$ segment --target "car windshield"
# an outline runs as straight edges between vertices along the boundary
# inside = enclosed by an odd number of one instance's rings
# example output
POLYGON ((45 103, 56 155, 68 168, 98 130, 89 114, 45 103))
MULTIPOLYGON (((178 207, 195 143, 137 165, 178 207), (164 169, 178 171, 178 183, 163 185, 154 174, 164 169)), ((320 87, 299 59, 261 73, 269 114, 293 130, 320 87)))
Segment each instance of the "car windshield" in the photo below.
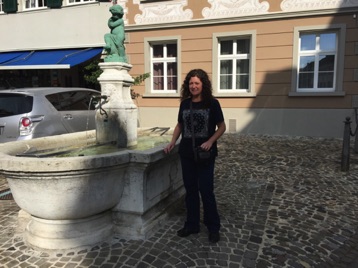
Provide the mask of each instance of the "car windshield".
POLYGON ((21 94, 6 93, 4 94, 0 94, 0 117, 3 117, 28 113, 32 111, 33 103, 33 97, 21 94))

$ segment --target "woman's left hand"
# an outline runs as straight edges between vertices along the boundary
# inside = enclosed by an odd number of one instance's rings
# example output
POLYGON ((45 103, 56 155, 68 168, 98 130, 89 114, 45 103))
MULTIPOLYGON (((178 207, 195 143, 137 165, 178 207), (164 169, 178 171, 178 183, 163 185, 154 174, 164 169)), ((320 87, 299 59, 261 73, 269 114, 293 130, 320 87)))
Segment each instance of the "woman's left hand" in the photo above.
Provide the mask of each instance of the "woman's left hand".
POLYGON ((207 151, 209 151, 211 149, 212 145, 213 144, 209 141, 205 141, 207 142, 202 143, 200 147, 204 150, 207 151))

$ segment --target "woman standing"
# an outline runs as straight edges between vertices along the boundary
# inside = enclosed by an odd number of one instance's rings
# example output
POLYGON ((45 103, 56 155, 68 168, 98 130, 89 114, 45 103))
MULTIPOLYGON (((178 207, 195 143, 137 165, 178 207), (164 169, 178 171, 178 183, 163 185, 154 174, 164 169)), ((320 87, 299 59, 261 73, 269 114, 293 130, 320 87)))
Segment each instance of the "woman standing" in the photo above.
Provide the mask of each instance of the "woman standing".
POLYGON ((177 235, 181 237, 185 237, 200 231, 200 195, 203 203, 204 218, 204 222, 209 232, 209 241, 215 243, 219 241, 220 219, 217 209, 216 199, 214 193, 214 173, 215 159, 217 155, 217 141, 225 131, 226 127, 220 103, 212 96, 212 86, 207 73, 200 69, 194 69, 188 73, 183 83, 181 90, 181 102, 178 117, 178 122, 175 128, 171 142, 164 149, 165 153, 169 153, 173 149, 178 138, 182 136, 179 147, 179 153, 181 161, 183 179, 186 192, 185 200, 187 213, 187 218, 183 228, 177 231, 177 235), (193 142, 195 143, 194 147, 200 147, 205 151, 212 151, 212 157, 204 163, 195 162, 193 146, 193 142), (194 142, 192 136, 192 131, 194 131, 194 142))

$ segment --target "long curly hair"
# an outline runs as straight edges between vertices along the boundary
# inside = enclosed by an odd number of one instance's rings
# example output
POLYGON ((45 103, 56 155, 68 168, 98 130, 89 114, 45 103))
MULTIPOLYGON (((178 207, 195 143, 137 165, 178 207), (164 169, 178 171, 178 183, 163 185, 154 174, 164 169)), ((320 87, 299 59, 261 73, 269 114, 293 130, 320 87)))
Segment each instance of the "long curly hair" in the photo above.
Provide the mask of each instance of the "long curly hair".
POLYGON ((210 102, 213 97, 212 90, 212 85, 208 75, 204 70, 200 69, 193 69, 187 74, 185 79, 181 87, 181 101, 191 97, 191 94, 189 88, 189 82, 192 77, 198 77, 202 83, 203 87, 201 95, 202 96, 202 100, 205 106, 209 106, 210 102))

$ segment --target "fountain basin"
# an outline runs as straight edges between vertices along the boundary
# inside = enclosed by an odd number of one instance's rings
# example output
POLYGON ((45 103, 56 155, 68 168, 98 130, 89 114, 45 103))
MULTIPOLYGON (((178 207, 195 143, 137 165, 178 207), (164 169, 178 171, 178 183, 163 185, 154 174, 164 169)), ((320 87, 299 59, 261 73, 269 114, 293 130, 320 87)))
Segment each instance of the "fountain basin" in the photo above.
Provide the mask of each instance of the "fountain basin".
POLYGON ((31 151, 46 150, 76 146, 85 146, 89 143, 95 143, 96 131, 89 131, 23 141, 11 142, 0 145, 0 173, 4 175, 8 182, 15 201, 21 209, 32 216, 26 226, 24 236, 29 246, 43 250, 58 250, 79 248, 96 244, 110 238, 115 233, 129 239, 141 239, 149 237, 160 225, 160 221, 166 217, 166 213, 174 203, 180 199, 184 193, 181 177, 181 169, 176 147, 171 155, 165 155, 161 146, 142 151, 134 150, 123 150, 106 154, 72 157, 20 157, 16 155, 31 151))

